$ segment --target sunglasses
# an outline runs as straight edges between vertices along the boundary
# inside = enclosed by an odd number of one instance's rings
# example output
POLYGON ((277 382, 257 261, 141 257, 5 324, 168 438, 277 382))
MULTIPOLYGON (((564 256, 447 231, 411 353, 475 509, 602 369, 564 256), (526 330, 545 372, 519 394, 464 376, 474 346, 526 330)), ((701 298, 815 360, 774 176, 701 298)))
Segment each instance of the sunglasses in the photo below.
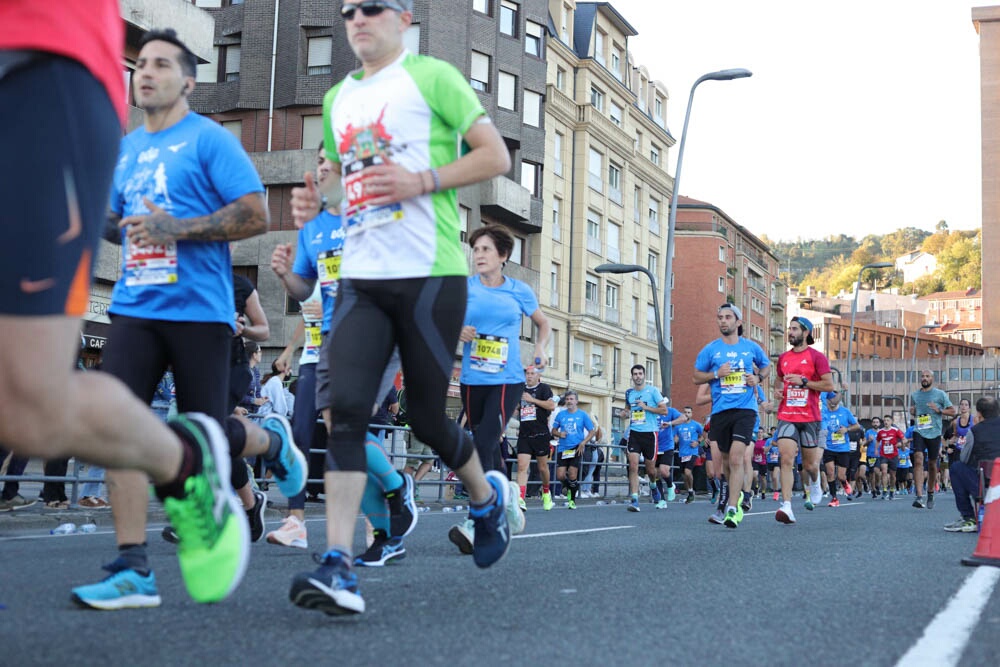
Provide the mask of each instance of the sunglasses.
POLYGON ((365 2, 357 4, 353 3, 344 4, 341 10, 341 16, 346 21, 353 21, 357 10, 360 10, 363 15, 370 18, 380 15, 387 9, 400 12, 405 10, 401 7, 392 3, 384 2, 380 0, 374 0, 369 2, 365 2))

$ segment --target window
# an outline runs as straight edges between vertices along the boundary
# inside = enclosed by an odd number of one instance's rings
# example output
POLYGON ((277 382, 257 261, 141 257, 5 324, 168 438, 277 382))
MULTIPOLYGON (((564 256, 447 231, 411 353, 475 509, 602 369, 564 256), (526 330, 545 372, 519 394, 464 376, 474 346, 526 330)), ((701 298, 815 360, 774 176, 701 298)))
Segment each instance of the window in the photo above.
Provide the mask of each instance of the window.
POLYGON ((724 277, 720 276, 718 279, 718 290, 721 294, 725 292, 725 281, 724 277))
POLYGON ((584 373, 584 366, 585 348, 584 341, 574 337, 573 342, 573 365, 572 369, 574 373, 584 373))
POLYGON ((726 262, 726 251, 725 246, 719 246, 719 261, 722 262, 726 262))
POLYGON ((526 161, 522 161, 521 166, 521 178, 520 182, 523 187, 529 190, 534 197, 540 196, 540 166, 534 163, 526 161))
POLYGON ((516 37, 517 35, 518 14, 519 6, 508 0, 501 0, 500 7, 500 16, 499 20, 500 26, 500 32, 505 35, 516 37))
POLYGON ((411 24, 404 34, 403 39, 404 47, 412 53, 415 54, 420 54, 420 24, 411 24))
POLYGON ((490 15, 490 0, 473 0, 472 3, 473 10, 485 14, 490 15))
POLYGON ((530 21, 525 21, 525 53, 536 56, 541 57, 544 32, 544 27, 537 23, 530 21))
POLYGON ((645 362, 646 374, 646 382, 654 386, 658 384, 657 380, 655 376, 656 364, 654 360, 647 358, 645 362))
POLYGON ((654 198, 650 197, 649 202, 648 213, 649 225, 650 231, 658 235, 659 235, 659 220, 658 216, 659 208, 659 201, 654 198))
POLYGON ((642 198, 640 186, 634 186, 633 209, 633 214, 634 222, 639 223, 641 220, 641 204, 642 198))
POLYGON ((598 89, 592 87, 591 92, 591 103, 598 111, 603 112, 604 108, 604 93, 598 89))
POLYGON ((516 109, 516 95, 517 79, 515 75, 500 71, 498 77, 498 107, 512 110, 516 109))
POLYGON ((609 198, 614 202, 620 205, 622 204, 621 179, 621 167, 613 163, 609 162, 608 176, 609 194, 609 198))
POLYGON ((303 149, 318 149, 320 143, 324 138, 323 116, 321 114, 302 116, 302 141, 301 145, 303 149))
POLYGON ((594 56, 598 63, 604 65, 606 61, 604 53, 605 51, 605 44, 606 38, 604 33, 599 30, 595 30, 594 51, 594 56))
POLYGON ((619 301, 619 286, 608 283, 605 287, 605 306, 610 309, 617 310, 619 301))
POLYGON ((609 223, 607 230, 607 256, 610 262, 620 262, 620 253, 619 244, 621 229, 617 224, 609 223))
POLYGON ((586 235, 586 244, 589 251, 599 254, 601 254, 601 218, 600 214, 592 210, 588 210, 587 216, 586 235))
MULTIPOLYGON (((632 264, 640 264, 641 249, 641 245, 639 241, 633 241, 633 251, 632 264)), ((638 280, 638 273, 632 273, 633 277, 638 280)))
POLYGON ((561 241, 561 227, 560 223, 561 211, 561 199, 557 198, 553 198, 552 207, 552 239, 557 242, 561 241))
POLYGON ((637 155, 642 153, 642 136, 643 138, 642 131, 636 130, 635 134, 634 145, 634 149, 637 155))
POLYGON ((489 91, 490 71, 490 60, 489 56, 472 50, 471 55, 470 84, 474 89, 483 92, 489 91))
POLYGON ((662 105, 663 107, 662 98, 656 96, 654 103, 654 117, 657 122, 662 125, 663 121, 663 112, 662 105))
POLYGON ((603 374, 603 358, 604 350, 603 346, 596 343, 591 343, 591 354, 590 375, 603 374))
POLYGON ((660 163, 660 149, 655 145, 651 145, 650 150, 650 161, 659 167, 660 163))
POLYGON ((613 75, 620 81, 622 80, 621 65, 621 51, 616 47, 614 47, 611 53, 610 60, 610 68, 613 75))
POLYGON ((470 208, 459 205, 460 222, 460 240, 464 243, 467 241, 469 229, 469 224, 471 209, 470 208))
POLYGON ((654 252, 649 252, 647 259, 647 268, 654 276, 658 275, 658 254, 654 252))
POLYGON ((540 127, 541 108, 541 94, 526 90, 523 93, 523 122, 527 125, 535 127, 540 127))
POLYGON ((308 38, 307 74, 311 75, 322 74, 330 74, 332 71, 332 37, 326 36, 324 37, 308 38))
POLYGON ((241 46, 238 44, 222 47, 223 54, 225 82, 239 81, 240 71, 241 46))
POLYGON ((210 62, 205 64, 198 64, 196 72, 196 83, 217 83, 219 78, 220 47, 213 47, 213 48, 213 54, 210 62))
POLYGON ((563 134, 556 132, 553 135, 553 154, 554 156, 553 171, 556 175, 562 176, 563 168, 562 158, 563 152, 563 134))
POLYGON ((588 315, 599 315, 600 302, 599 289, 599 283, 596 277, 588 275, 586 279, 585 288, 585 301, 586 311, 588 315))
POLYGON ((568 45, 570 40, 570 34, 569 27, 572 23, 573 19, 573 12, 572 8, 564 4, 562 5, 560 35, 563 42, 568 45))
POLYGON ((588 161, 588 181, 589 187, 599 192, 603 192, 603 155, 598 151, 590 147, 588 161))
POLYGON ((558 307, 559 303, 559 277, 560 269, 559 265, 555 263, 550 263, 550 298, 549 305, 553 307, 558 307))
POLYGON ((640 312, 639 299, 636 297, 632 297, 632 317, 631 334, 637 336, 639 332, 640 312))
POLYGON ((517 236, 514 236, 514 243, 509 260, 515 264, 522 265, 523 263, 523 239, 517 236))
POLYGON ((558 330, 553 329, 551 333, 551 344, 549 348, 550 353, 548 357, 548 366, 553 369, 557 368, 557 363, 558 359, 557 352, 559 348, 559 334, 558 330))
POLYGON ((623 109, 615 103, 611 101, 609 108, 609 115, 610 119, 616 126, 621 127, 623 109))
POLYGON ((223 121, 221 124, 224 128, 231 132, 238 140, 242 141, 242 120, 232 120, 230 121, 223 121))
POLYGON ((565 89, 565 70, 560 67, 557 67, 556 80, 556 88, 562 91, 565 89))
MULTIPOLYGON (((647 304, 646 309, 646 336, 647 340, 655 341, 657 339, 656 332, 656 312, 654 306, 651 304, 647 304)), ((647 377, 647 381, 651 382, 653 381, 647 377)))

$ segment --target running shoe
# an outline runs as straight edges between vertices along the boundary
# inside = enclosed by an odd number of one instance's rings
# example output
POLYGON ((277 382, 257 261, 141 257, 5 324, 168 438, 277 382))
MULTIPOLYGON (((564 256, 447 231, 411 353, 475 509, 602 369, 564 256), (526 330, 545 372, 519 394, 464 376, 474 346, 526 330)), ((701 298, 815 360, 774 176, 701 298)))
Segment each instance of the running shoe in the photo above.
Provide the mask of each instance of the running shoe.
POLYGON ((772 499, 774 501, 778 501, 779 499, 779 492, 775 491, 773 494, 772 499))
POLYGON ((790 501, 784 501, 781 506, 776 512, 775 519, 779 522, 787 524, 793 524, 796 522, 790 501))
POLYGON ((814 504, 811 498, 811 492, 807 490, 804 505, 805 509, 811 511, 814 509, 814 504))
POLYGON ((308 549, 307 532, 305 523, 293 515, 289 515, 278 529, 267 533, 266 538, 268 543, 301 549, 308 549))
POLYGON ((286 418, 280 415, 272 413, 265 417, 261 423, 261 427, 265 430, 277 434, 281 442, 281 448, 276 458, 270 461, 264 458, 264 466, 272 472, 281 493, 287 498, 291 498, 299 494, 305 487, 308 474, 308 464, 304 455, 295 444, 291 426, 286 418))
POLYGON ((667 496, 666 500, 669 502, 673 502, 676 497, 676 490, 673 484, 667 490, 667 496))
POLYGON ((739 525, 739 520, 738 516, 737 509, 730 507, 725 514, 724 523, 726 527, 735 529, 739 525))
POLYGON ((523 511, 527 510, 526 500, 522 497, 518 497, 518 504, 519 508, 523 511))
POLYGON ((889 493, 887 490, 883 490, 881 497, 882 500, 885 500, 889 498, 889 493))
POLYGON ((553 509, 554 505, 551 492, 543 492, 541 495, 542 500, 542 504, 543 510, 547 511, 553 509))
POLYGON ((659 502, 662 498, 659 489, 655 485, 651 485, 650 489, 650 493, 651 503, 655 504, 659 502))
POLYGON ((179 538, 176 532, 172 526, 168 525, 162 529, 161 534, 162 539, 170 543, 175 544, 179 544, 179 538))
POLYGON ((695 495, 693 491, 689 491, 686 498, 685 503, 685 504, 689 504, 694 502, 695 498, 695 495))
POLYGON ((934 500, 933 496, 928 495, 928 497, 926 503, 926 508, 929 509, 933 509, 934 507, 934 500))
POLYGON ((721 525, 724 523, 725 517, 721 509, 717 509, 708 519, 709 522, 714 524, 721 525))
POLYGON ((753 494, 749 493, 741 492, 741 501, 739 505, 742 511, 748 512, 752 510, 752 506, 753 494))
POLYGON ((158 607, 161 603, 154 575, 151 571, 145 576, 126 566, 121 557, 101 568, 111 573, 99 583, 77 587, 72 590, 71 599, 79 606, 102 610, 114 610, 128 608, 137 608, 158 607))
POLYGON ((916 508, 925 509, 928 507, 924 502, 923 497, 918 495, 912 503, 912 507, 916 508))
POLYGON ((960 532, 969 533, 976 532, 978 528, 976 520, 972 518, 960 518, 960 519, 943 527, 946 532, 960 532))
POLYGON ((246 511, 248 522, 250 529, 250 541, 255 542, 259 541, 265 532, 264 514, 267 504, 267 494, 259 490, 253 490, 254 506, 246 511))
POLYGON ((850 496, 853 492, 852 486, 849 482, 845 481, 843 485, 843 491, 845 495, 850 496))
POLYGON ((494 489, 496 497, 492 506, 475 510, 470 507, 469 515, 475 523, 473 556, 476 565, 481 568, 487 568, 502 559, 509 549, 511 537, 507 517, 507 505, 515 505, 514 499, 510 496, 510 487, 509 482, 504 475, 496 471, 488 471, 485 478, 494 489))
POLYGON ((637 497, 633 495, 630 499, 627 505, 627 510, 631 512, 639 512, 640 510, 639 502, 637 497))
POLYGON ((36 500, 27 500, 19 494, 16 494, 13 498, 0 500, 0 512, 17 510, 32 506, 38 501, 36 500))
POLYGON ((577 506, 574 500, 571 499, 567 501, 566 505, 567 509, 572 510, 578 509, 577 508, 577 506))
POLYGON ((403 483, 400 487, 386 492, 385 497, 390 510, 390 531, 393 537, 405 537, 413 531, 418 522, 418 512, 415 502, 413 489, 414 481, 410 474, 403 473, 403 483))
POLYGON ((475 529, 473 519, 467 519, 461 523, 453 526, 449 531, 448 536, 450 541, 457 546, 462 554, 468 555, 472 555, 474 551, 474 535, 475 529))
POLYGON ((381 567, 394 560, 400 560, 405 558, 406 552, 401 537, 389 537, 384 530, 375 529, 373 542, 363 555, 355 557, 354 564, 358 566, 369 567, 381 567))
POLYGON ((828 503, 828 507, 836 508, 840 506, 840 502, 838 498, 837 497, 833 497, 828 503))
POLYGON ((180 540, 177 551, 181 573, 190 596, 197 602, 217 602, 226 598, 237 588, 245 573, 249 555, 249 528, 242 505, 229 485, 230 463, 227 439, 218 423, 203 414, 190 413, 180 415, 169 424, 192 446, 201 448, 202 470, 184 480, 184 498, 167 497, 163 501, 164 509, 180 540))
POLYGON ((888 499, 890 500, 894 500, 894 491, 891 491, 890 490, 888 499))
POLYGON ((315 555, 313 557, 320 567, 313 572, 300 573, 293 578, 289 595, 290 599, 295 605, 308 609, 316 609, 330 615, 339 615, 365 612, 365 603, 358 589, 357 576, 351 571, 347 555, 335 550, 331 550, 321 556, 315 555))
POLYGON ((519 494, 519 488, 514 481, 508 482, 510 499, 506 506, 507 523, 510 527, 511 535, 516 535, 524 532, 525 528, 525 515, 518 503, 513 501, 514 497, 520 499, 519 494))
POLYGON ((713 492, 710 499, 710 503, 714 505, 717 502, 718 498, 718 491, 713 491, 713 492))

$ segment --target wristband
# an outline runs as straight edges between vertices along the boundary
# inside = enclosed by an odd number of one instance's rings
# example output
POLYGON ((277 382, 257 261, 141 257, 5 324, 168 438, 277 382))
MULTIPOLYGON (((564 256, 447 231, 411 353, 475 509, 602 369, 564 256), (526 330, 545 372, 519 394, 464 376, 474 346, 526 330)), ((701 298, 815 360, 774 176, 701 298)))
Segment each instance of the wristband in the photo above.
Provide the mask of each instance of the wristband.
POLYGON ((716 369, 712 372, 714 373, 714 378, 717 379, 718 379, 718 369, 716 369))

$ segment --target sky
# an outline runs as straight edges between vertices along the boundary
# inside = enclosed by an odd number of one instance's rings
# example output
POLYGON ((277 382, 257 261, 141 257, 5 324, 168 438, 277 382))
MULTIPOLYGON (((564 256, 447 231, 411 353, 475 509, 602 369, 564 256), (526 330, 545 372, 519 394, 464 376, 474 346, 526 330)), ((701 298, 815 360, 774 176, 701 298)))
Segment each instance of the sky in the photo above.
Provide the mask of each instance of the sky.
POLYGON ((979 39, 971 19, 971 8, 1000 2, 957 0, 844 0, 835 3, 789 0, 612 0, 612 4, 640 34, 628 40, 632 57, 668 88, 667 123, 677 143, 670 151, 669 171, 674 174, 690 87, 702 73, 737 67, 752 70, 753 77, 730 81, 706 81, 698 86, 691 112, 679 193, 711 203, 752 232, 776 240, 815 239, 841 233, 858 238, 911 226, 931 231, 944 219, 952 230, 981 227, 979 39))

